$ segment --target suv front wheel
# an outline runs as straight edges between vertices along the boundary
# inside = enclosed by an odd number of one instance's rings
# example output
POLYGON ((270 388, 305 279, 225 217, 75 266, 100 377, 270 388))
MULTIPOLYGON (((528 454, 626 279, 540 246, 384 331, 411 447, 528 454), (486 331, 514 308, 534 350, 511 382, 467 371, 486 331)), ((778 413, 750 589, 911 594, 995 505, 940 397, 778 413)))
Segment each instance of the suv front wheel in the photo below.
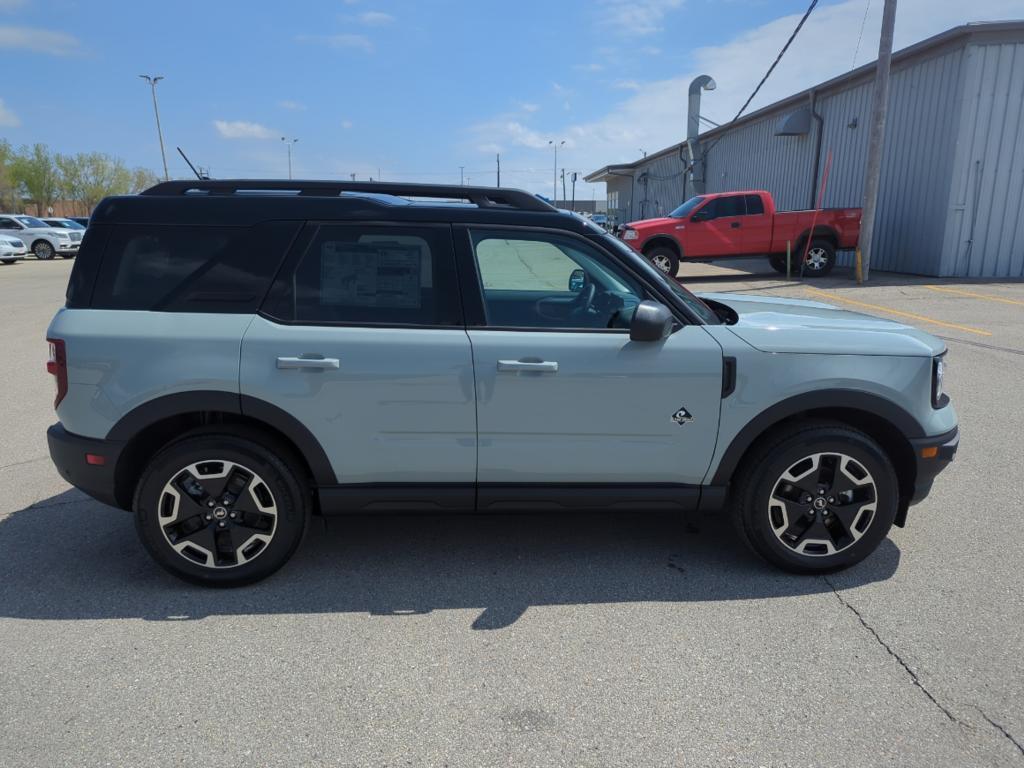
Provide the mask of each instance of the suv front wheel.
POLYGON ((892 463, 880 446, 866 434, 839 423, 817 422, 791 426, 762 440, 741 468, 733 508, 734 521, 742 537, 753 550, 773 564, 789 571, 822 574, 851 566, 872 553, 889 532, 898 508, 898 491, 896 475, 892 463))
POLYGON ((138 485, 133 504, 137 529, 144 546, 162 567, 184 580, 211 586, 237 586, 257 581, 276 571, 290 558, 303 537, 309 515, 302 480, 286 460, 258 443, 228 434, 205 434, 182 438, 159 452, 148 465, 138 485))

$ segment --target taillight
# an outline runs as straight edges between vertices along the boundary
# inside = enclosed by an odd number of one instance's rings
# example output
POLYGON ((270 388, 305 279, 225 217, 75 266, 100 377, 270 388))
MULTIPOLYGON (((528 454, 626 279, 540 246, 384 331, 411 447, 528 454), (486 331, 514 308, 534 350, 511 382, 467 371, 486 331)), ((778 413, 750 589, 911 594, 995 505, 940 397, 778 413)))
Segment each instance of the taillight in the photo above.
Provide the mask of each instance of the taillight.
POLYGON ((68 384, 65 343, 63 339, 47 339, 49 346, 49 359, 46 366, 47 372, 55 377, 56 391, 54 405, 55 409, 64 398, 68 390, 68 384))

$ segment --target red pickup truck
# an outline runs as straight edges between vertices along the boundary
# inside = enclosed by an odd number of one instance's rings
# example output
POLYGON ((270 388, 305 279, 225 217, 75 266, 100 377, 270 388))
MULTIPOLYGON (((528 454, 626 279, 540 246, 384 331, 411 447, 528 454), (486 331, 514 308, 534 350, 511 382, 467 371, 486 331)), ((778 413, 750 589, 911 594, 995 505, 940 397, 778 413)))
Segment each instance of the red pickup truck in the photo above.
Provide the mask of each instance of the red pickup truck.
POLYGON ((833 269, 836 251, 855 248, 859 236, 861 209, 851 208, 777 212, 771 193, 755 190, 700 195, 689 199, 666 217, 628 223, 619 229, 622 239, 663 271, 675 277, 681 260, 705 261, 724 257, 766 255, 776 270, 785 274, 787 242, 791 244, 793 270, 799 272, 799 262, 810 239, 803 274, 810 276, 824 276, 833 269))

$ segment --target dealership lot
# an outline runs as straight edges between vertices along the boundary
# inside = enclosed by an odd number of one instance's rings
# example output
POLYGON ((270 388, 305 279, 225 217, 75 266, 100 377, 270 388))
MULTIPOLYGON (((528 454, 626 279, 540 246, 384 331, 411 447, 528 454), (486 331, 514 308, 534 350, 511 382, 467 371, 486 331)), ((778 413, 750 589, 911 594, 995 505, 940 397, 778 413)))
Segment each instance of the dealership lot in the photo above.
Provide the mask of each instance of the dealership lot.
POLYGON ((139 547, 129 515, 93 502, 61 481, 46 455, 45 429, 52 421, 52 384, 43 371, 45 326, 62 299, 71 263, 28 261, 0 269, 0 310, 4 335, 0 374, 4 438, 0 443, 0 753, 4 765, 483 765, 665 765, 691 764, 788 765, 1024 765, 1024 545, 1019 534, 1024 416, 1018 393, 1024 366, 1024 284, 873 275, 870 287, 857 289, 843 269, 827 280, 788 284, 758 261, 755 275, 716 266, 684 266, 684 282, 697 291, 739 291, 818 300, 909 322, 949 340, 948 389, 961 415, 961 454, 910 518, 865 564, 827 578, 782 575, 743 551, 722 519, 704 519, 693 533, 672 515, 454 516, 342 519, 314 528, 294 560, 278 576, 243 590, 213 591, 187 586, 159 570, 139 547))

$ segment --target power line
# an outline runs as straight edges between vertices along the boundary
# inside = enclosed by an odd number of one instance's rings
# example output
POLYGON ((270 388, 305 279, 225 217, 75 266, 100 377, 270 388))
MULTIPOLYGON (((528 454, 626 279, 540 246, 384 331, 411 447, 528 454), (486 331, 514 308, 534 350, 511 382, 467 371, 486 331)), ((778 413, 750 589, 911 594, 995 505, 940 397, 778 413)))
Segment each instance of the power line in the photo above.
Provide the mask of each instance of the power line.
MULTIPOLYGON (((751 94, 733 118, 726 126, 726 128, 734 123, 743 113, 755 97, 781 60, 806 21, 818 3, 818 0, 812 0, 809 6, 775 59, 751 94)), ((720 136, 704 153, 705 158, 723 137, 720 136)))
POLYGON ((856 62, 863 36, 864 31, 870 8, 871 0, 867 0, 864 16, 863 17, 857 42, 851 65, 851 70, 856 67, 856 62))

